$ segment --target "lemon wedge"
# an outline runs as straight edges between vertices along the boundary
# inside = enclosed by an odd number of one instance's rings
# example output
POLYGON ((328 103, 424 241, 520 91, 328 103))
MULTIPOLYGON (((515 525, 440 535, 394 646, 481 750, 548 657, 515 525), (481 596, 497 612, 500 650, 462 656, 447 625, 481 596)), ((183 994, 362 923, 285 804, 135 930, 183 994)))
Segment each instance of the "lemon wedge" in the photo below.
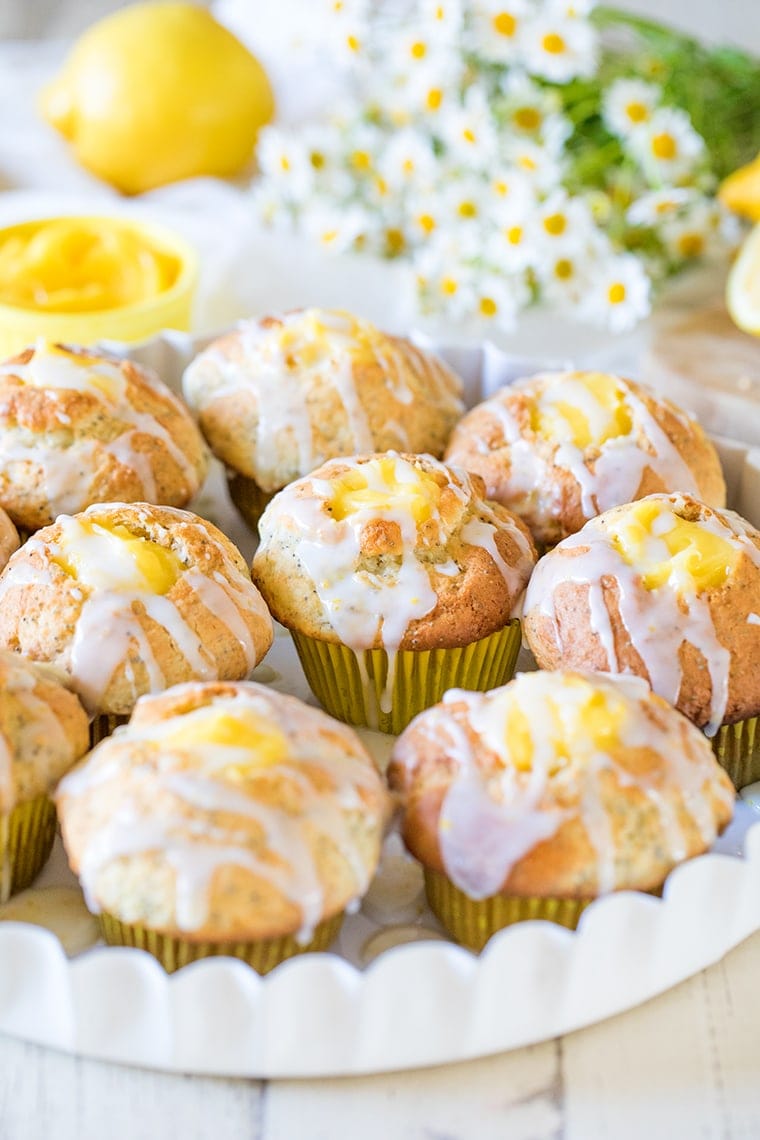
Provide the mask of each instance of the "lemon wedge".
POLYGON ((760 222, 760 154, 753 161, 741 167, 728 176, 721 184, 718 195, 721 202, 729 209, 756 222, 760 222))
POLYGON ((757 225, 746 239, 728 277, 726 291, 726 302, 728 310, 735 324, 744 331, 760 337, 760 225, 757 225))

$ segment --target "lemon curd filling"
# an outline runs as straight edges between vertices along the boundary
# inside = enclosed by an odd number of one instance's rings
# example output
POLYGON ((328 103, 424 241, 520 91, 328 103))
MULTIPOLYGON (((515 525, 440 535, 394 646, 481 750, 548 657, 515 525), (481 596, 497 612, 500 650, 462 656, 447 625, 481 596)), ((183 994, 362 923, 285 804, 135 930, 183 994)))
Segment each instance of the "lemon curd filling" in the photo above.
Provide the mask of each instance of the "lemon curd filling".
POLYGON ((512 693, 505 719, 504 740, 511 766, 519 771, 529 772, 533 769, 537 754, 549 748, 549 770, 553 771, 576 758, 587 757, 598 752, 607 753, 619 743, 628 718, 628 712, 623 701, 612 694, 600 691, 580 677, 566 677, 561 680, 562 692, 558 700, 546 699, 541 702, 540 715, 531 716, 531 711, 520 704, 518 693, 512 693))
POLYGON ((127 306, 153 298, 174 286, 181 269, 179 257, 151 243, 146 234, 110 219, 82 218, 60 218, 44 220, 11 228, 0 241, 0 304, 46 313, 70 314, 93 313, 127 306))
POLYGON ((244 760, 237 759, 215 770, 217 774, 234 779, 245 779, 250 769, 264 767, 278 763, 286 756, 288 749, 286 737, 274 723, 249 709, 237 711, 222 710, 211 707, 182 718, 185 722, 162 738, 162 743, 176 748, 225 748, 243 751, 248 754, 244 760))
POLYGON ((573 444, 581 450, 593 445, 600 446, 610 439, 630 434, 632 427, 631 411, 626 402, 625 388, 616 377, 602 373, 572 373, 564 375, 558 383, 544 389, 530 407, 530 422, 532 431, 543 438, 573 444))
POLYGON ((289 367, 296 369, 308 368, 317 365, 330 355, 336 348, 347 349, 354 358, 369 357, 383 336, 375 326, 344 311, 334 310, 307 309, 296 317, 285 322, 276 332, 275 343, 289 367))
POLYGON ((681 518, 665 503, 645 499, 631 505, 620 519, 611 524, 609 530, 614 546, 626 563, 640 570, 642 583, 647 590, 654 590, 670 581, 681 589, 690 586, 697 591, 720 587, 732 573, 738 558, 738 551, 732 544, 706 528, 701 523, 681 518))
POLYGON ((327 504, 334 519, 340 521, 359 511, 397 509, 404 510, 411 514, 417 524, 427 521, 437 508, 440 497, 440 488, 436 480, 407 461, 397 457, 382 457, 372 459, 341 476, 334 482, 332 495, 327 504))
POLYGON ((167 594, 183 571, 183 564, 173 553, 156 543, 132 533, 122 524, 109 525, 85 518, 79 519, 70 518, 61 520, 62 534, 58 544, 60 553, 53 559, 68 575, 89 588, 161 595, 167 594))
POLYGON ((36 344, 31 360, 25 365, 11 367, 10 371, 26 385, 34 387, 87 391, 93 389, 114 402, 122 396, 126 385, 118 366, 106 360, 95 359, 91 356, 71 351, 62 345, 39 339, 36 344))

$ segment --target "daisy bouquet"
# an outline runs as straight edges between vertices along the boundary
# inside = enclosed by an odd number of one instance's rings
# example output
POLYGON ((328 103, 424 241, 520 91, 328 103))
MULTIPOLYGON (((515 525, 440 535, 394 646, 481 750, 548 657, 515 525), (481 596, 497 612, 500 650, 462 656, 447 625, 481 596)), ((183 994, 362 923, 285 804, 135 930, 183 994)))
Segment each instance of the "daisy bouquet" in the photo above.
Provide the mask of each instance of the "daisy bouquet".
POLYGON ((270 127, 261 133, 258 150, 259 176, 253 190, 257 212, 268 224, 300 233, 328 249, 407 259, 417 280, 420 311, 462 323, 484 322, 509 332, 521 311, 537 301, 613 332, 625 331, 649 313, 654 287, 691 262, 716 254, 736 237, 714 194, 719 178, 759 146, 760 78, 756 62, 733 50, 710 51, 667 28, 578 0, 330 0, 325 9, 326 65, 348 71, 351 94, 323 120, 292 128, 270 127))

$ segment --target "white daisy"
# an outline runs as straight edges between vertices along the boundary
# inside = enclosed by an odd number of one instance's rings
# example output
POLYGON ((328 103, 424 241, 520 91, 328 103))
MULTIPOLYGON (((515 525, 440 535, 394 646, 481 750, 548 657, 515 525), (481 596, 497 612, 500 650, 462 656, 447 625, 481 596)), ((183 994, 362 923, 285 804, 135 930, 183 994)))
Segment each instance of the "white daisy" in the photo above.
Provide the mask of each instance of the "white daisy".
POLYGON ((464 16, 464 5, 463 0, 422 0, 420 7, 420 17, 423 24, 428 29, 431 36, 438 42, 456 43, 462 31, 464 16))
POLYGON ((466 93, 460 106, 451 109, 442 120, 440 128, 442 136, 449 148, 451 157, 455 157, 471 168, 487 168, 497 150, 498 135, 486 91, 480 86, 472 86, 466 93))
POLYGON ((512 331, 515 327, 518 314, 529 302, 529 292, 524 282, 519 278, 499 273, 486 271, 479 274, 473 287, 474 297, 473 314, 479 323, 496 326, 503 331, 512 331))
POLYGON ((471 0, 471 35, 473 51, 486 59, 495 62, 508 63, 518 59, 522 50, 521 44, 523 29, 532 11, 531 5, 525 0, 471 0))
POLYGON ((448 214, 449 224, 453 227, 463 227, 470 230, 475 226, 482 227, 491 214, 491 196, 488 183, 478 176, 448 177, 442 180, 440 199, 448 214))
POLYGON ((567 250, 555 255, 542 258, 535 267, 534 271, 541 288, 542 294, 550 305, 563 309, 574 308, 584 294, 588 284, 589 265, 582 251, 567 250))
POLYGON ((628 141, 629 149, 651 181, 655 183, 677 185, 692 173, 704 151, 704 141, 694 129, 688 115, 682 110, 670 107, 661 107, 654 111, 649 120, 631 133, 628 141))
POLYGON ((595 228, 588 207, 581 199, 571 197, 562 189, 552 192, 532 216, 532 237, 539 249, 549 251, 551 257, 558 256, 560 251, 579 250, 587 245, 595 228))
POLYGON ((561 106, 561 101, 556 91, 541 86, 522 73, 509 71, 502 87, 504 98, 502 109, 511 130, 523 134, 540 137, 547 119, 557 114, 561 106))
POLYGON ((538 257, 538 250, 531 238, 530 214, 530 205, 526 202, 514 204, 505 203, 498 214, 498 224, 489 242, 489 254, 509 273, 520 273, 533 265, 538 257))
POLYGON ((598 42, 596 31, 589 22, 569 17, 561 13, 547 10, 529 21, 523 33, 525 67, 530 74, 555 83, 564 84, 577 77, 590 77, 595 71, 598 42))
POLYGON ((330 200, 314 201, 303 215, 303 228, 307 236, 328 251, 338 253, 347 251, 355 247, 357 242, 373 228, 372 216, 358 206, 353 205, 341 206, 330 200))
POLYGON ((660 225, 669 217, 676 215, 689 205, 697 196, 697 191, 685 188, 670 188, 666 189, 648 192, 641 195, 631 204, 626 213, 626 219, 630 225, 639 226, 656 227, 660 225))
POLYGON ((292 201, 303 201, 310 193, 313 187, 315 175, 315 169, 312 163, 309 149, 302 134, 275 127, 265 127, 259 132, 256 155, 260 173, 277 185, 282 195, 292 201))
POLYGON ((550 151, 547 147, 532 140, 511 137, 503 143, 503 158, 505 163, 516 168, 529 182, 532 186, 544 193, 548 192, 561 182, 564 164, 561 158, 550 151))
POLYGON ((437 161, 430 135, 410 126, 394 133, 385 146, 380 149, 377 161, 378 172, 384 178, 391 190, 395 190, 429 181, 433 174, 437 161))
POLYGON ((579 306, 580 315, 591 323, 604 327, 613 333, 621 333, 630 329, 650 312, 650 281, 640 261, 633 254, 622 254, 595 265, 593 276, 579 306))
POLYGON ((618 79, 606 90, 603 97, 603 116, 605 124, 612 133, 623 138, 629 138, 632 132, 650 120, 660 101, 662 94, 661 89, 653 84, 636 79, 618 79))

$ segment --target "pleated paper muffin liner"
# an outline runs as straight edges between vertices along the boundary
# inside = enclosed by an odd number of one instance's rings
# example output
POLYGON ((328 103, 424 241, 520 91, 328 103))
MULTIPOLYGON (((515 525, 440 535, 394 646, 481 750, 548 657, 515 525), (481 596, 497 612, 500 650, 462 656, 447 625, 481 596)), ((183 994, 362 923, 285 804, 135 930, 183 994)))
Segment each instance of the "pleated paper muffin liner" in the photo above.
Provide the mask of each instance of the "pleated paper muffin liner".
POLYGON ((56 827, 56 812, 54 804, 48 796, 44 794, 16 806, 8 813, 0 817, 0 850, 2 854, 2 874, 0 880, 0 901, 5 902, 13 895, 30 886, 48 859, 54 842, 56 827))
POLYGON ((239 474, 228 474, 228 486, 231 499, 238 511, 252 531, 257 534, 259 519, 276 492, 263 490, 252 478, 239 474))
POLYGON ((497 895, 477 900, 471 898, 458 888, 443 874, 424 867, 425 890, 428 902, 434 914, 455 940, 468 948, 480 952, 494 933, 515 923, 533 919, 551 921, 570 929, 575 929, 584 910, 594 900, 551 897, 528 897, 497 895))
POLYGON ((127 723, 130 719, 129 715, 101 714, 93 719, 90 725, 90 748, 94 748, 98 743, 112 734, 116 727, 127 723))
POLYGON ((723 725, 711 741, 714 752, 720 764, 727 772, 737 790, 760 779, 760 716, 756 716, 728 725, 723 725))
POLYGON ((521 643, 520 622, 513 619, 507 626, 467 646, 426 650, 400 650, 393 658, 383 649, 355 651, 345 646, 318 640, 290 630, 306 677, 314 695, 328 712, 341 721, 394 734, 399 734, 418 713, 440 701, 447 690, 453 688, 486 691, 504 684, 512 678, 521 643))
POLYGON ((209 957, 223 956, 241 959, 260 974, 266 974, 283 961, 298 954, 327 950, 338 934, 343 920, 343 913, 330 917, 317 925, 309 942, 299 942, 294 935, 254 941, 196 941, 154 931, 140 924, 124 923, 110 914, 102 913, 97 918, 104 940, 111 945, 129 946, 147 951, 157 959, 169 974, 192 962, 209 957))

